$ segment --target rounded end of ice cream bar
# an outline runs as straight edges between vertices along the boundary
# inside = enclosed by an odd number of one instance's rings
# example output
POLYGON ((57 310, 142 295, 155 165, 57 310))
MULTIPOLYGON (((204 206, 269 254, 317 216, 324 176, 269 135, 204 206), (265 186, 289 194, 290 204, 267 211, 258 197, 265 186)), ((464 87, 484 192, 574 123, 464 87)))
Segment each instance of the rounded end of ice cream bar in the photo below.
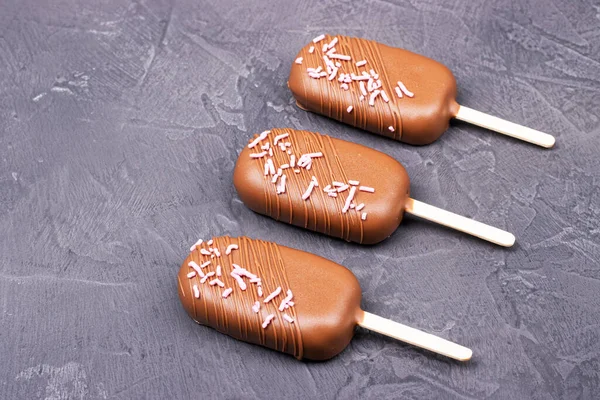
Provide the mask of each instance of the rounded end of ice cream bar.
POLYGON ((187 276, 192 270, 188 265, 192 258, 188 256, 182 265, 177 275, 178 296, 183 307, 187 314, 198 323, 194 310, 194 297, 192 281, 187 276))

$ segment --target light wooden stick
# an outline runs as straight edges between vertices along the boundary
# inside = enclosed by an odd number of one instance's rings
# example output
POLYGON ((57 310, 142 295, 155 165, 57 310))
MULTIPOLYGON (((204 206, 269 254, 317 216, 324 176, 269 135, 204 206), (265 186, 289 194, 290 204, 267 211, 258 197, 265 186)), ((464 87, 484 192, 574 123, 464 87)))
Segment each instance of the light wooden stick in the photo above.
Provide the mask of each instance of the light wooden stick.
POLYGON ((555 143, 555 138, 548 134, 520 125, 489 115, 464 106, 460 106, 455 118, 467 122, 495 131, 499 133, 519 139, 542 147, 549 148, 553 147, 555 143))
POLYGON ((490 242, 506 247, 511 247, 515 242, 515 236, 508 232, 482 223, 424 203, 408 197, 405 207, 406 212, 428 220, 469 234, 490 242))
POLYGON ((436 336, 378 316, 364 311, 363 319, 357 323, 362 327, 383 334, 424 349, 461 361, 466 361, 470 359, 473 351, 465 347, 436 336))

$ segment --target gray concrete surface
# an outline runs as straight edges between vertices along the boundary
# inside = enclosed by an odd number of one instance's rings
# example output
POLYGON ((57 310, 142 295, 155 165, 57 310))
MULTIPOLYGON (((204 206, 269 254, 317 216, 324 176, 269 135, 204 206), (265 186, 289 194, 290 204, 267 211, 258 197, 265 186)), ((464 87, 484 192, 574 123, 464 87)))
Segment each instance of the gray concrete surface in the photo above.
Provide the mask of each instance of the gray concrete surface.
POLYGON ((359 398, 554 399, 598 398, 600 387, 600 121, 600 5, 597 1, 511 0, 399 1, 151 1, 1 0, 0 11, 0 398, 9 399, 359 398), (361 329, 344 353, 327 363, 300 362, 288 356, 237 341, 197 325, 186 316, 177 299, 175 274, 190 245, 198 238, 221 234, 248 235, 319 253, 354 270, 364 290, 364 309, 468 345, 474 350, 474 361, 461 365, 361 329), (378 246, 362 247, 290 227, 252 213, 237 198, 230 179, 238 151, 253 133, 275 126, 304 128, 369 145, 405 163, 416 198, 512 231, 517 237, 517 246, 508 250, 414 219, 408 219, 392 237, 378 246), (558 145, 549 151, 460 123, 454 124, 441 140, 427 147, 413 147, 370 135, 295 108, 285 82, 297 49, 322 32, 362 36, 414 50, 446 63, 458 77, 460 103, 554 134, 558 145))

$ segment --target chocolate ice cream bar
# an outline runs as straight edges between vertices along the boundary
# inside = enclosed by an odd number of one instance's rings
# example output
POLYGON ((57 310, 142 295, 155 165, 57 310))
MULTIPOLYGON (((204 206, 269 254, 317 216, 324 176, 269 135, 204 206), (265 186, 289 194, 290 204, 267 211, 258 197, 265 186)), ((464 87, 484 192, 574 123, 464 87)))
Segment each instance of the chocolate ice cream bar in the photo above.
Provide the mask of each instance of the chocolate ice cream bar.
POLYGON ((213 238, 207 242, 199 241, 193 245, 178 274, 178 287, 179 297, 187 313, 199 324, 206 325, 237 339, 263 346, 292 355, 299 359, 326 360, 340 353, 349 344, 358 325, 455 359, 464 361, 471 358, 472 350, 446 340, 363 311, 360 307, 361 291, 359 283, 351 271, 340 265, 315 255, 269 242, 242 237, 234 238, 224 236, 213 238))
POLYGON ((550 135, 491 116, 460 105, 455 101, 457 89, 456 81, 451 71, 439 62, 403 49, 388 46, 374 41, 344 36, 320 35, 301 50, 291 68, 288 84, 300 108, 327 116, 356 127, 410 144, 421 145, 431 143, 439 138, 448 128, 450 119, 456 118, 545 147, 553 147, 555 140, 550 135))
POLYGON ((272 129, 254 137, 239 155, 234 172, 234 184, 241 199, 250 209, 278 220, 349 241, 367 244, 378 243, 392 234, 399 227, 405 212, 451 227, 503 246, 513 246, 515 239, 512 234, 409 198, 410 182, 407 172, 399 162, 383 153, 364 146, 312 132, 290 129, 272 129))

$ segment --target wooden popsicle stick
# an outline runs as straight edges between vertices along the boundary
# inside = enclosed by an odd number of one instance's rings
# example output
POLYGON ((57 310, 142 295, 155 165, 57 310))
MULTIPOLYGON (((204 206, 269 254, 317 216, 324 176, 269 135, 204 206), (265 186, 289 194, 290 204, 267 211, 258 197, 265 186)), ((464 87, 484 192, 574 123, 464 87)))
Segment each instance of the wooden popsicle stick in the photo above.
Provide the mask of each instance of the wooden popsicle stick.
POLYGON ((508 232, 482 223, 471 219, 427 204, 408 197, 405 207, 406 212, 425 219, 469 234, 490 242, 506 247, 511 247, 515 242, 515 236, 508 232))
POLYGON ((472 355, 472 350, 434 335, 424 332, 376 315, 363 311, 363 318, 358 323, 361 327, 383 334, 424 349, 461 361, 466 361, 470 359, 472 355))
POLYGON ((507 121, 464 106, 460 106, 455 118, 484 128, 531 143, 535 144, 542 147, 549 148, 553 147, 555 143, 555 138, 549 134, 507 121))

